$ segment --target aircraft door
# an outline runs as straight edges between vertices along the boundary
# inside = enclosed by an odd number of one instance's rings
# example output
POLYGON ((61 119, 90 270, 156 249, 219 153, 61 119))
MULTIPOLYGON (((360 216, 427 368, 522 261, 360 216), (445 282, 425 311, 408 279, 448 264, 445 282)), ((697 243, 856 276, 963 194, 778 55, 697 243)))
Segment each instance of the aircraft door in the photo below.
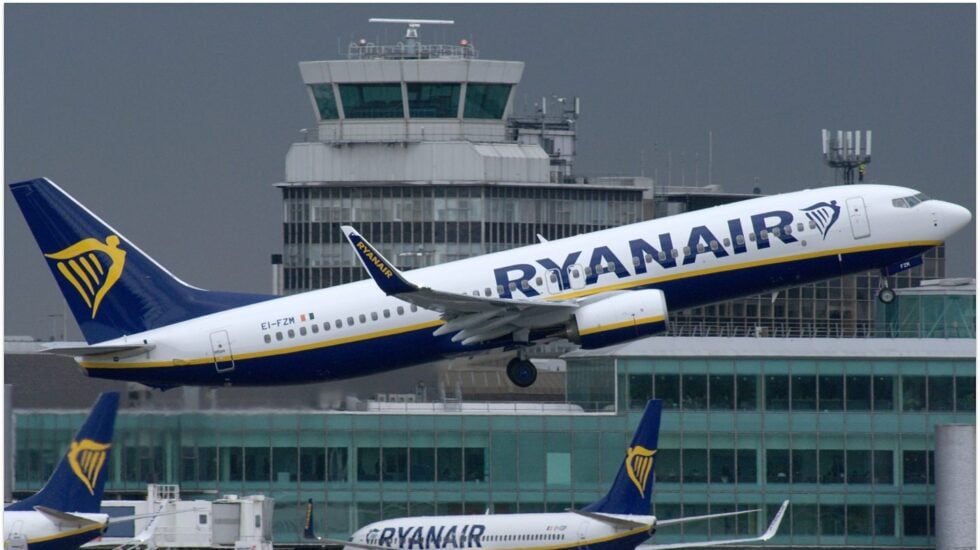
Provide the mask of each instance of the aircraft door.
POLYGON ((234 359, 232 354, 228 332, 223 330, 210 333, 211 348, 215 367, 217 372, 227 372, 234 369, 234 359))
POLYGON ((559 294, 562 290, 562 279, 560 271, 557 269, 550 269, 546 275, 546 287, 549 294, 559 294))
POLYGON ((585 275, 584 270, 581 265, 575 264, 568 267, 567 270, 569 285, 571 289, 580 289, 585 287, 585 275))
POLYGON ((865 203, 862 197, 853 197, 846 200, 847 209, 853 236, 856 239, 866 238, 870 236, 870 226, 866 210, 865 203))

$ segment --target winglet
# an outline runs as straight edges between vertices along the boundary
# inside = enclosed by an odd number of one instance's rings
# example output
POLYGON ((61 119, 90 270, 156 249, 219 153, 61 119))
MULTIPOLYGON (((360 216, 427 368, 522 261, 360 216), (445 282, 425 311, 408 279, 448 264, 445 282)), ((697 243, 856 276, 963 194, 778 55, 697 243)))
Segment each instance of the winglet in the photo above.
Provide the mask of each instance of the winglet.
POLYGON ((760 536, 760 540, 767 541, 775 535, 779 528, 782 520, 789 504, 789 500, 784 500, 780 508, 777 512, 773 520, 764 534, 760 536))
POLYGON ((351 244, 355 253, 376 284, 388 295, 392 295, 416 291, 418 287, 406 280, 395 266, 385 258, 352 227, 344 225, 341 229, 351 244))

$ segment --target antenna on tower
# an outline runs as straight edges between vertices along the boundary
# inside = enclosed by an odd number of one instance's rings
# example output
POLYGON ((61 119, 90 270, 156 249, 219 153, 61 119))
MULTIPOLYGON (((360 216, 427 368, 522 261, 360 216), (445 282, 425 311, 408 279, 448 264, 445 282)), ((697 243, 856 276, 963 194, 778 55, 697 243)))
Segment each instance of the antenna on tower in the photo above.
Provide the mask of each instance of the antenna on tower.
POLYGON ((822 129, 822 150, 825 163, 829 166, 840 172, 844 184, 854 184, 855 168, 858 173, 858 181, 864 181, 865 167, 871 160, 871 150, 872 134, 871 130, 865 131, 864 147, 862 149, 862 138, 861 131, 837 131, 836 135, 828 130, 822 129))

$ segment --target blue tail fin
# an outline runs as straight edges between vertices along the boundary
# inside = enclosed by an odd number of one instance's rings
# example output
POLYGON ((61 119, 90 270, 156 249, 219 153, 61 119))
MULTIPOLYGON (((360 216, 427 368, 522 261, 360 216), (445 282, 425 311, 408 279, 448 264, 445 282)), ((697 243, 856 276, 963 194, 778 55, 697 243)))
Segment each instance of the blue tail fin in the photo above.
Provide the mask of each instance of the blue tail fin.
POLYGON ((267 299, 271 296, 206 291, 190 286, 178 279, 107 224, 49 180, 37 179, 11 184, 10 188, 86 340, 91 344, 159 327, 267 299))
POLYGON ((662 408, 662 401, 651 399, 648 403, 622 465, 611 488, 605 497, 583 509, 584 511, 617 514, 649 515, 651 510, 651 497, 654 480, 654 471, 662 408))
POLYGON ((99 513, 108 467, 108 462, 119 399, 119 392, 108 392, 101 395, 85 422, 73 438, 68 451, 42 489, 26 499, 10 505, 5 510, 29 511, 40 505, 64 512, 99 513))

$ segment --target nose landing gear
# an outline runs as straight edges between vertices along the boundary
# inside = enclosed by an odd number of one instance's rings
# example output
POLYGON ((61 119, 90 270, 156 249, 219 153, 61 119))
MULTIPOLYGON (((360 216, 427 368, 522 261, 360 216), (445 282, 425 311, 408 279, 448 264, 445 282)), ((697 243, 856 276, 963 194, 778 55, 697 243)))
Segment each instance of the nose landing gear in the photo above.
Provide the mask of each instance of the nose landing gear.
POLYGON ((887 273, 883 269, 880 277, 880 286, 876 297, 884 304, 890 304, 895 300, 896 296, 895 292, 888 287, 887 273))
POLYGON ((509 360, 506 368, 506 372, 509 379, 514 385, 523 388, 529 387, 536 381, 537 375, 537 369, 531 361, 523 357, 519 356, 509 360))

